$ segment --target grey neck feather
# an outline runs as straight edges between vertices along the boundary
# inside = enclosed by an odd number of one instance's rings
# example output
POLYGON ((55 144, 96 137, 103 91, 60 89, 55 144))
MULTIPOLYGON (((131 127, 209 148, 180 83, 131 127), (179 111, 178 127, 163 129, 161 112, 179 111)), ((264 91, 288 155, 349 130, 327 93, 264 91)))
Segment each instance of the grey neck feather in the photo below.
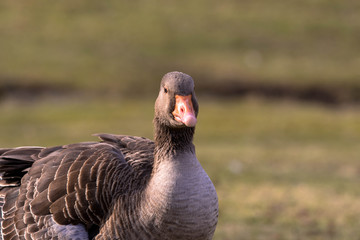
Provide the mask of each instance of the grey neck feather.
POLYGON ((176 128, 172 128, 161 122, 160 118, 154 117, 154 128, 155 134, 154 132, 155 148, 155 164, 163 158, 167 156, 175 155, 182 152, 189 152, 194 153, 195 151, 194 145, 192 144, 194 132, 195 132, 195 128, 193 127, 176 128))

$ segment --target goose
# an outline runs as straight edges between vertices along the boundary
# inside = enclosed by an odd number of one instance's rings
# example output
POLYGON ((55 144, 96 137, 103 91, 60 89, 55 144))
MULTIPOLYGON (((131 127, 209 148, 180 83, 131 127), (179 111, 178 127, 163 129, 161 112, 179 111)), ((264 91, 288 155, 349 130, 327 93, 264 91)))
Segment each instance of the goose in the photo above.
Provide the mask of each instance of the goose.
POLYGON ((196 158, 193 140, 199 107, 194 90, 194 82, 191 76, 180 72, 171 72, 164 75, 161 81, 159 94, 155 102, 154 124, 154 141, 141 137, 110 134, 95 134, 101 141, 93 142, 85 142, 53 147, 24 147, 0 149, 0 185, 1 239, 71 239, 75 240, 90 239, 102 240, 109 239, 130 240, 135 239, 190 240, 207 240, 213 238, 218 219, 218 198, 214 185, 196 158))

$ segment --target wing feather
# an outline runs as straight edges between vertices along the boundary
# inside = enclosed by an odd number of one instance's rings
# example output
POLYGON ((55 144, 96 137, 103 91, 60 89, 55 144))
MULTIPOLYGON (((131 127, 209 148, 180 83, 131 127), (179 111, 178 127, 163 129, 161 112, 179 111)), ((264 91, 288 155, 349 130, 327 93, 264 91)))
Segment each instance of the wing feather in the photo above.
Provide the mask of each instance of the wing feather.
POLYGON ((43 236, 51 236, 51 231, 46 228, 56 224, 76 224, 81 223, 89 229, 93 230, 94 223, 99 226, 105 222, 112 205, 114 198, 123 195, 128 195, 141 190, 150 177, 154 158, 154 143, 150 139, 122 135, 98 134, 102 142, 87 142, 47 148, 36 147, 8 149, 0 149, 0 172, 1 182, 5 182, 0 193, 4 195, 2 231, 6 238, 16 237, 18 233, 25 238, 43 236))

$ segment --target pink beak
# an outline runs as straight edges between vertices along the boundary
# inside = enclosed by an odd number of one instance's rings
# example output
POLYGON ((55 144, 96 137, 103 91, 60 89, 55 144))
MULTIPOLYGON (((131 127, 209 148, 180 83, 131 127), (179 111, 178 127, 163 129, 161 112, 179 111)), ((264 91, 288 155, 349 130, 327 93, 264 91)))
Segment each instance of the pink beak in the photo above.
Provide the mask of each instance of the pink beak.
POLYGON ((180 122, 184 124, 188 127, 195 127, 197 121, 193 107, 191 99, 192 95, 183 96, 177 95, 175 95, 176 102, 174 111, 172 113, 176 121, 180 122))

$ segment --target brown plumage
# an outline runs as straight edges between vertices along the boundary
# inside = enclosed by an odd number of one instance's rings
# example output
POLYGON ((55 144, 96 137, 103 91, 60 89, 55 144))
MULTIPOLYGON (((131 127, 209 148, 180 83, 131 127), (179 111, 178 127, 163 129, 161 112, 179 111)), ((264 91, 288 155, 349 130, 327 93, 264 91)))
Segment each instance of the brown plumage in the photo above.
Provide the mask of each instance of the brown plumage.
POLYGON ((192 142, 198 109, 192 77, 179 72, 173 72, 165 75, 161 83, 159 94, 155 106, 154 124, 155 128, 155 141, 140 137, 106 134, 97 135, 103 141, 72 144, 50 148, 34 147, 23 147, 11 149, 0 149, 0 204, 2 216, 1 233, 3 239, 157 239, 211 239, 217 222, 218 210, 217 196, 213 185, 197 160, 192 142))

